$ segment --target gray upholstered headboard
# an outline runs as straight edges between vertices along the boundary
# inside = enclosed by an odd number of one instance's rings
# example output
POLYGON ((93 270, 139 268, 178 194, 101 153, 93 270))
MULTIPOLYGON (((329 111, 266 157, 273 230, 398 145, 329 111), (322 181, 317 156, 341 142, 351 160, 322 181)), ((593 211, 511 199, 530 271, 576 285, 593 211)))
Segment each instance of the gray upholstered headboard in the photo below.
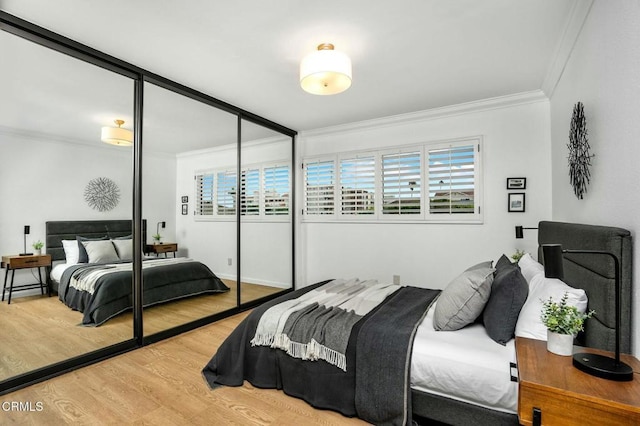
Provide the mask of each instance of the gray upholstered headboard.
MULTIPOLYGON (((563 249, 607 251, 616 255, 620 262, 621 294, 621 308, 620 351, 628 354, 631 349, 632 261, 632 241, 630 232, 620 228, 557 222, 541 221, 539 225, 538 243, 540 247, 544 244, 562 244, 563 249)), ((609 256, 601 255, 564 253, 564 281, 572 287, 585 289, 589 303, 588 308, 596 311, 595 316, 585 322, 585 333, 578 337, 579 343, 589 347, 599 348, 613 351, 615 347, 615 297, 614 262, 609 256)), ((539 250, 539 260, 544 262, 541 250, 539 250)))
MULTIPOLYGON (((65 256, 62 244, 62 240, 75 240, 77 235, 90 238, 97 238, 107 236, 111 238, 132 235, 132 220, 97 220, 95 221, 52 221, 46 222, 46 253, 51 255, 53 260, 64 260, 65 256)), ((143 245, 146 241, 146 220, 143 220, 143 231, 142 233, 143 245)))

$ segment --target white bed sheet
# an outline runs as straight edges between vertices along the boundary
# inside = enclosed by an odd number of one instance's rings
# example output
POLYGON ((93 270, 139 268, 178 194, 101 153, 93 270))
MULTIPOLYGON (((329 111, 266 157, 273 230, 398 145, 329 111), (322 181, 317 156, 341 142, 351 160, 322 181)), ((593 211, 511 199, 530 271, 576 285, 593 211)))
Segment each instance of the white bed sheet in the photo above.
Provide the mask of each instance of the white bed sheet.
POLYGON ((74 265, 74 264, 63 263, 59 263, 53 267, 50 273, 50 277, 54 282, 59 283, 62 276, 62 275, 67 268, 74 265))
POLYGON ((416 333, 413 349, 411 368, 411 387, 416 390, 446 397, 491 409, 508 413, 517 413, 518 389, 517 382, 511 381, 510 363, 516 360, 514 338, 504 346, 497 343, 490 338, 481 324, 474 324, 457 331, 435 331, 433 325, 434 303, 416 333))

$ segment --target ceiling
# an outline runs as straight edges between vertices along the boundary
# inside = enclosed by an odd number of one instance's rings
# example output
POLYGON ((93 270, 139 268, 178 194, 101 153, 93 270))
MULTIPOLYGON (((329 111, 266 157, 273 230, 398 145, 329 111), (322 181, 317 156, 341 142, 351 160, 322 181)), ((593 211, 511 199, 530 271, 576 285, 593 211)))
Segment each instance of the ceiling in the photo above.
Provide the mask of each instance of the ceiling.
MULTIPOLYGON (((541 89, 556 56, 577 0, 341 0, 310 1, 300 0, 248 0, 228 2, 204 0, 113 0, 100 2, 76 0, 0 0, 0 9, 138 66, 183 84, 298 131, 314 129, 541 89), (331 96, 315 96, 302 91, 298 82, 298 68, 301 58, 324 42, 330 42, 351 57, 353 64, 353 85, 346 92, 331 96)), ((105 78, 102 87, 93 88, 89 78, 85 90, 77 90, 76 99, 68 93, 79 86, 77 81, 66 79, 61 89, 96 123, 109 124, 114 115, 110 109, 100 110, 82 95, 94 91, 94 98, 107 99, 112 90, 106 82, 123 78, 118 76, 105 78)), ((36 66, 43 56, 35 52, 31 59, 20 58, 21 69, 0 71, 7 94, 10 86, 38 86, 34 81, 61 78, 61 74, 36 66)), ((28 108, 45 107, 47 90, 39 87, 37 100, 33 90, 23 87, 21 97, 33 98, 28 108)), ((0 127, 21 127, 24 117, 5 118, 9 106, 0 106, 0 127)), ((68 127, 71 123, 60 122, 63 110, 56 104, 57 116, 44 119, 52 126, 68 127)), ((128 88, 129 82, 113 82, 128 88)), ((71 119, 78 126, 78 116, 71 119)))

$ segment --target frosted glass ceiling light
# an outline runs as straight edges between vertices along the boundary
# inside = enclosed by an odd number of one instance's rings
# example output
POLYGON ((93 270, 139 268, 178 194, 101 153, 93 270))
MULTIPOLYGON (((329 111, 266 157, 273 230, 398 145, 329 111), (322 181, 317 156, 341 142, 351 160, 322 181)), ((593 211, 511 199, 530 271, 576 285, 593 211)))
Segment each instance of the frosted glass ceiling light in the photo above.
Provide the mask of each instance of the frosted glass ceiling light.
POLYGON ((302 88, 307 92, 318 95, 329 95, 341 93, 346 90, 351 86, 352 78, 352 68, 350 58, 344 53, 334 50, 334 45, 327 43, 319 44, 316 51, 308 55, 301 61, 300 68, 300 83, 302 88))
POLYGON ((120 127, 126 122, 118 119, 113 122, 119 127, 102 127, 101 136, 101 140, 106 143, 119 146, 132 146, 133 142, 133 132, 129 130, 120 127))

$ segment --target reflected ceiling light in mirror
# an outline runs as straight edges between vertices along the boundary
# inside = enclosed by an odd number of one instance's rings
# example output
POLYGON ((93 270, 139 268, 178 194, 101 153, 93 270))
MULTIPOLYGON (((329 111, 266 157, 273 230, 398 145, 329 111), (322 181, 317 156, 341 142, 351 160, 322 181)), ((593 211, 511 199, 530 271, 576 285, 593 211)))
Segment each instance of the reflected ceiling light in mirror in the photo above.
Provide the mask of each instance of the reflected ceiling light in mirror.
POLYGON ((102 127, 101 136, 101 140, 106 143, 119 146, 132 146, 133 142, 133 132, 129 130, 120 127, 125 123, 124 120, 117 119, 113 122, 119 127, 102 127))
POLYGON ((307 92, 318 95, 331 95, 340 93, 346 90, 351 86, 352 80, 352 67, 350 58, 344 53, 334 50, 334 46, 329 43, 323 43, 318 46, 316 51, 303 58, 300 65, 300 83, 302 88, 307 92))

